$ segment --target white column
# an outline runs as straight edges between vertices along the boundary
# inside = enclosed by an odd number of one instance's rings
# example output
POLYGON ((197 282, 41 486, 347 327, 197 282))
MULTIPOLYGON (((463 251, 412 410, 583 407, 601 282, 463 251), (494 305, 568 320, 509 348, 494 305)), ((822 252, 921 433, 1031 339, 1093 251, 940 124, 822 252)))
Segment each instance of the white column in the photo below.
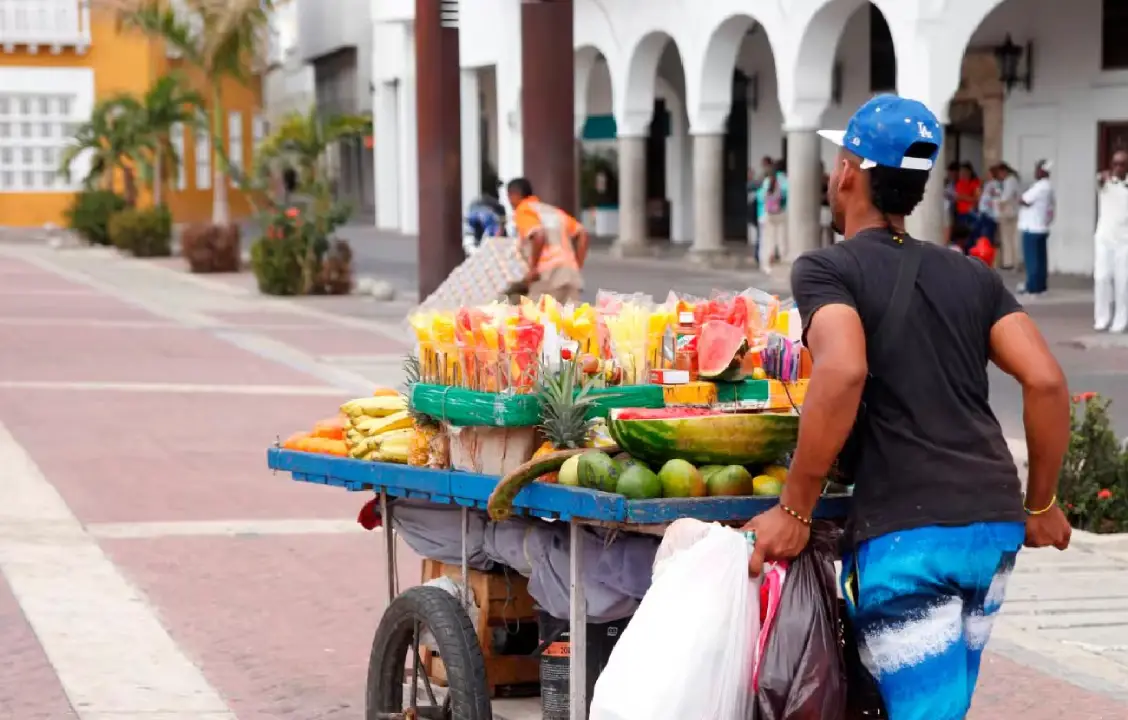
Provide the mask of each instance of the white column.
POLYGON ((723 252, 723 195, 722 180, 724 135, 712 134, 693 134, 694 230, 692 253, 698 260, 707 262, 723 252))
POLYGON ((461 69, 460 78, 461 108, 461 146, 462 200, 464 208, 468 208, 470 203, 482 193, 481 182, 482 150, 481 145, 481 116, 479 81, 479 73, 477 68, 461 69))
POLYGON ((622 256, 640 255, 647 253, 646 180, 647 161, 645 137, 618 137, 619 186, 619 236, 614 247, 615 254, 622 256))
MULTIPOLYGON (((898 48, 904 47, 906 51, 897 55, 897 83, 900 94, 920 101, 934 113, 941 126, 947 125, 949 104, 959 86, 964 48, 967 42, 966 38, 938 32, 934 20, 920 22, 901 31, 909 30, 897 44, 898 48)), ((906 230, 915 238, 943 244, 945 223, 943 194, 945 175, 944 150, 941 146, 935 167, 931 171, 922 201, 906 220, 906 230)))
MULTIPOLYGON (((510 0, 497 4, 496 26, 499 36, 506 39, 499 44, 499 54, 495 68, 498 148, 498 174, 503 184, 523 174, 523 140, 521 122, 522 44, 521 35, 521 3, 510 0)), ((512 232, 513 212, 503 188, 500 200, 506 208, 512 232)))
POLYGON ((942 244, 944 240, 944 230, 946 223, 944 208, 944 191, 945 179, 944 148, 941 147, 935 167, 931 171, 922 200, 915 210, 906 220, 906 229, 911 236, 918 239, 942 244))
POLYGON ((814 129, 789 129, 787 136, 787 171, 788 187, 787 210, 787 261, 792 261, 804 252, 819 248, 822 174, 820 140, 814 129))
POLYGON ((692 241, 693 233, 692 192, 691 185, 693 174, 691 140, 684 127, 674 120, 672 131, 666 142, 666 186, 671 208, 670 227, 670 241, 676 244, 687 244, 692 241))
POLYGON ((400 181, 402 190, 400 194, 400 230, 405 234, 413 235, 418 232, 419 205, 418 190, 418 156, 416 100, 415 53, 415 40, 414 29, 409 26, 405 33, 405 71, 400 86, 399 108, 400 114, 399 122, 401 143, 400 181))
POLYGON ((376 223, 378 228, 385 230, 398 230, 400 223, 399 173, 400 155, 399 150, 400 144, 397 99, 397 84, 384 82, 377 87, 374 117, 375 148, 374 179, 376 198, 376 223))

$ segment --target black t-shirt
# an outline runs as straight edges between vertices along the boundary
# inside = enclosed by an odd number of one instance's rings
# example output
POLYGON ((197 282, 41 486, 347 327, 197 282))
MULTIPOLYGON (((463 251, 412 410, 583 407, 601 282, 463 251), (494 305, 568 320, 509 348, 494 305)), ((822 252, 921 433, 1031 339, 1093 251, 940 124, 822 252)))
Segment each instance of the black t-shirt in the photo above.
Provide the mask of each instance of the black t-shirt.
MULTIPOLYGON (((1012 457, 988 400, 989 333, 999 319, 1022 308, 995 272, 980 261, 931 243, 922 243, 920 269, 902 327, 879 365, 889 370, 877 371, 872 353, 865 395, 866 408, 856 428, 859 445, 849 538, 854 544, 894 531, 932 525, 960 526, 978 522, 1024 521, 1020 483, 1012 457)), ((802 255, 793 266, 791 282, 805 332, 813 316, 826 304, 844 304, 857 309, 869 341, 874 337, 890 302, 904 250, 885 230, 866 230, 847 241, 802 255)))

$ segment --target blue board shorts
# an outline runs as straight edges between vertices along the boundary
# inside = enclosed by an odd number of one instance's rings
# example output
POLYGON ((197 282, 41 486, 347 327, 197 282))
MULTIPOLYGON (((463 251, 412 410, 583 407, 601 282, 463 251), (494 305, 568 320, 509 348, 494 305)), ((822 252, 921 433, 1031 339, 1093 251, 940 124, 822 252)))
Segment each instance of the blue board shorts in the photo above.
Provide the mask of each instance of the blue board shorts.
POLYGON ((1006 585, 1025 535, 1023 523, 981 523, 958 527, 931 526, 887 534, 865 542, 843 557, 842 590, 863 663, 875 678, 890 720, 963 720, 969 710, 978 676, 982 652, 989 638, 994 618, 1002 605, 1006 585))

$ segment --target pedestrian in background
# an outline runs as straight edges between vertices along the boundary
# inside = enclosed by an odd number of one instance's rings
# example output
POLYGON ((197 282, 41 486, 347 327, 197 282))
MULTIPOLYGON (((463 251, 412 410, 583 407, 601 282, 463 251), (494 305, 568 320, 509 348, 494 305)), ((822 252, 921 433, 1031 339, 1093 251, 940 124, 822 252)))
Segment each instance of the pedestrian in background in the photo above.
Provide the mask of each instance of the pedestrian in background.
POLYGON ((747 207, 746 212, 748 236, 747 240, 754 258, 759 258, 759 222, 758 194, 759 182, 754 168, 749 167, 746 188, 746 199, 747 207))
POLYGON ((528 296, 534 300, 543 295, 551 295, 561 303, 578 302, 583 288, 582 269, 587 255, 589 240, 587 232, 577 220, 560 209, 543 202, 535 196, 531 183, 525 178, 516 178, 507 184, 508 199, 514 210, 514 220, 520 249, 529 262, 529 270, 525 280, 528 286, 528 296))
POLYGON ((788 256, 788 246, 786 212, 787 202, 787 178, 781 162, 776 163, 764 158, 770 163, 758 193, 758 200, 760 211, 759 225, 760 229, 759 268, 763 273, 771 273, 772 263, 775 259, 785 260, 788 256))
POLYGON ((944 243, 950 247, 952 244, 952 232, 955 222, 956 212, 955 189, 955 184, 959 176, 959 164, 955 162, 951 162, 947 167, 944 186, 945 214, 944 243))
POLYGON ((988 172, 987 180, 983 185, 977 210, 978 218, 977 237, 986 237, 993 247, 997 247, 998 209, 999 198, 1001 197, 1002 183, 998 176, 998 165, 993 165, 988 172))
POLYGON ((964 236, 969 238, 970 242, 965 242, 962 248, 965 254, 969 251, 979 235, 975 231, 978 225, 977 217, 975 213, 978 206, 982 185, 972 165, 966 161, 959 165, 958 176, 954 184, 955 224, 962 224, 969 232, 964 236))
POLYGON ((1128 330, 1128 153, 1120 149, 1113 154, 1109 169, 1099 174, 1098 217, 1095 237, 1094 278, 1095 330, 1121 333, 1128 330))
POLYGON ((1004 269, 1017 268, 1021 262, 1021 247, 1018 241, 1018 217, 1020 204, 1021 190, 1017 173, 1005 161, 996 165, 996 173, 1000 182, 1000 192, 997 204, 997 234, 1000 251, 1000 267, 1004 269))
POLYGON ((1050 177, 1052 163, 1044 158, 1036 163, 1034 172, 1035 182, 1024 192, 1019 200, 1021 208, 1018 221, 1018 226, 1022 239, 1023 254, 1026 270, 1026 282, 1017 288, 1020 294, 1038 295, 1047 291, 1048 259, 1048 239, 1054 218, 1055 196, 1050 177))

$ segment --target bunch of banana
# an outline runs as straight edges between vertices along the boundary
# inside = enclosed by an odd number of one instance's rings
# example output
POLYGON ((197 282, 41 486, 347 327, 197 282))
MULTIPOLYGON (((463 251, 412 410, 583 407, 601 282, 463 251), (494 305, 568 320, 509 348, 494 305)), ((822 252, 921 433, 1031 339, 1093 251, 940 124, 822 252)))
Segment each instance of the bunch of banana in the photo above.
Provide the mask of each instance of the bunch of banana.
POLYGON ((345 403, 339 409, 354 422, 369 418, 382 418, 407 409, 407 403, 403 396, 397 394, 358 398, 345 403))
POLYGON ((345 438, 351 458, 400 463, 406 463, 412 432, 412 419, 406 408, 405 400, 399 396, 382 396, 356 399, 342 405, 341 410, 349 417, 345 430, 345 438))

